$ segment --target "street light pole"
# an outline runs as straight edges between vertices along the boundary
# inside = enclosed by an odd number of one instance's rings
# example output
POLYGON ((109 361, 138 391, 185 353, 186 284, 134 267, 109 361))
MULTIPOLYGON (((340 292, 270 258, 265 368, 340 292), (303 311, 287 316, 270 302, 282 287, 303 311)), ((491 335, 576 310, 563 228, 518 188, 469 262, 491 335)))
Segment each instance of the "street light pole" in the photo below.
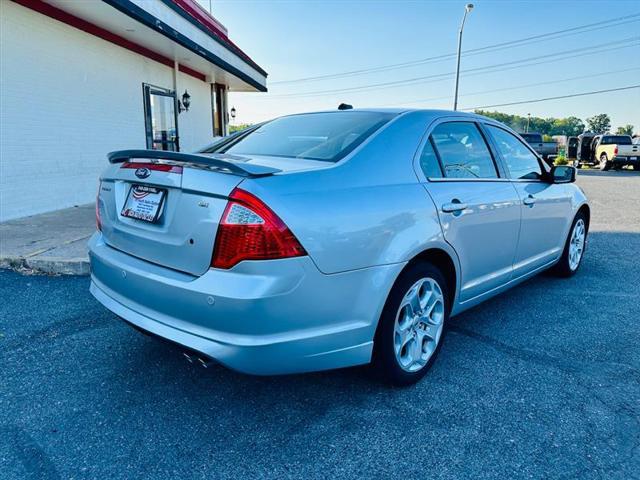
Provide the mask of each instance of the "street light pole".
POLYGON ((531 114, 529 112, 527 115, 527 121, 525 133, 527 133, 529 132, 530 118, 531 114))
POLYGON ((455 85, 454 104, 453 111, 457 110, 458 101, 459 79, 460 67, 461 51, 462 39, 463 31, 467 14, 470 13, 474 6, 474 5, 470 3, 465 6, 465 10, 461 25, 458 34, 457 64, 455 85))

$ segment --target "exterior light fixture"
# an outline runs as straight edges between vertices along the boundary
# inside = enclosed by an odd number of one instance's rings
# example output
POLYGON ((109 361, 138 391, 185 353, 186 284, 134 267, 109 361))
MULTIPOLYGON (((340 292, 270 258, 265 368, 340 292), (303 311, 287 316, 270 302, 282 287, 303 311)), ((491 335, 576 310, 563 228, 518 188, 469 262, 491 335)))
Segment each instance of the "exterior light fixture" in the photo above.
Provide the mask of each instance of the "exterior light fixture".
POLYGON ((236 111, 235 107, 232 107, 230 111, 230 115, 232 119, 235 119, 236 117, 236 111))
POLYGON ((190 100, 191 96, 188 93, 186 89, 183 95, 182 94, 181 100, 178 100, 178 110, 180 114, 184 111, 188 111, 190 106, 190 100))

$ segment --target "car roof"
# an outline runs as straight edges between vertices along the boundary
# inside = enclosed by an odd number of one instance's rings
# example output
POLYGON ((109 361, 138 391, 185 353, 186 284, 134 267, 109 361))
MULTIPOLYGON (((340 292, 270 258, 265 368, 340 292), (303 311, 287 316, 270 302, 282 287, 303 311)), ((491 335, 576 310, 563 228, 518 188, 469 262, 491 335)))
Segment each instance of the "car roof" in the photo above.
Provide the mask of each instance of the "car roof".
POLYGON ((396 114, 397 115, 411 113, 420 113, 427 114, 434 117, 448 116, 452 115, 477 119, 490 120, 488 121, 497 122, 497 120, 470 112, 457 111, 441 109, 425 109, 409 108, 389 107, 373 108, 356 108, 341 110, 328 110, 309 112, 301 112, 293 115, 301 115, 315 113, 331 113, 354 112, 372 112, 396 114))

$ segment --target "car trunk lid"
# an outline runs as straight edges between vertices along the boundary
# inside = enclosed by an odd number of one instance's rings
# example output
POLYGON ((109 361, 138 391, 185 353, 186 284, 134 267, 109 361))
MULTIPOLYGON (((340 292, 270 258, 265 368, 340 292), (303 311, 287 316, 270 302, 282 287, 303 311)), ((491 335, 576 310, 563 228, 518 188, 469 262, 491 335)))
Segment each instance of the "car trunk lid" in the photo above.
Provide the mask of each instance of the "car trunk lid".
POLYGON ((279 172, 277 168, 248 163, 248 159, 219 155, 211 156, 140 150, 113 152, 109 157, 111 165, 103 175, 97 199, 103 236, 106 244, 131 255, 166 267, 200 276, 207 271, 210 265, 217 228, 231 191, 246 177, 264 176, 279 172), (140 195, 150 206, 148 221, 127 216, 139 208, 127 201, 133 196, 140 195))

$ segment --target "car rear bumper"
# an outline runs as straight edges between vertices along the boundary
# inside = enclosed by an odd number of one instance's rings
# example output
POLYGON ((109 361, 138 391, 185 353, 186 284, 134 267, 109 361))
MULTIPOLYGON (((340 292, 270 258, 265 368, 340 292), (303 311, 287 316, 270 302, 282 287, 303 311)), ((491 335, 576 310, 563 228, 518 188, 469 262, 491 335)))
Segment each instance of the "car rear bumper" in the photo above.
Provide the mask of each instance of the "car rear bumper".
POLYGON ((637 156, 616 156, 613 158, 613 162, 616 163, 621 163, 631 165, 640 164, 640 154, 637 156))
POLYGON ((233 369, 247 373, 269 375, 331 369, 368 363, 371 357, 375 328, 388 292, 404 264, 387 265, 330 275, 321 274, 309 257, 242 263, 228 271, 212 269, 198 278, 165 268, 128 255, 105 244, 100 233, 96 233, 89 242, 91 269, 91 294, 108 309, 134 326, 196 351, 233 369))

